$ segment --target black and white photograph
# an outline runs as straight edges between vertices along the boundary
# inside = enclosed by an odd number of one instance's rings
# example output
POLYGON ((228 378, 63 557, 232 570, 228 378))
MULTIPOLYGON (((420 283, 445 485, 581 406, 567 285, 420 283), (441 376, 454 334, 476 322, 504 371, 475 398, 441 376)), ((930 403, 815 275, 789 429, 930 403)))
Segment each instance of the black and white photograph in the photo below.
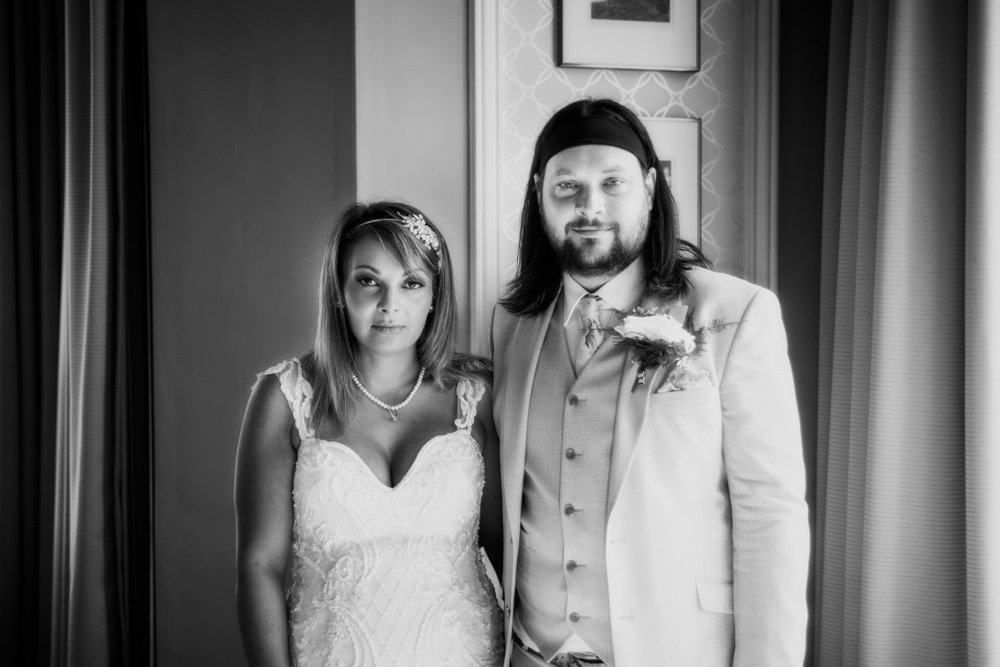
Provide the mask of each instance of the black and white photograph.
POLYGON ((2 667, 1000 667, 1000 73, 1000 3, 989 0, 514 0, 299 0, 11 0, 0 4, 0 658, 2 667))
POLYGON ((665 71, 697 71, 701 65, 699 9, 705 0, 556 0, 558 29, 557 38, 557 64, 562 67, 601 68, 665 71))
POLYGON ((673 160, 667 160, 661 159, 659 163, 662 172, 665 180, 668 187, 672 187, 672 182, 673 160))
POLYGON ((671 4, 673 0, 591 0, 591 19, 650 22, 671 22, 671 4))
POLYGON ((699 119, 685 118, 650 118, 643 121, 656 148, 660 166, 676 207, 680 238, 701 247, 702 149, 702 124, 699 119))

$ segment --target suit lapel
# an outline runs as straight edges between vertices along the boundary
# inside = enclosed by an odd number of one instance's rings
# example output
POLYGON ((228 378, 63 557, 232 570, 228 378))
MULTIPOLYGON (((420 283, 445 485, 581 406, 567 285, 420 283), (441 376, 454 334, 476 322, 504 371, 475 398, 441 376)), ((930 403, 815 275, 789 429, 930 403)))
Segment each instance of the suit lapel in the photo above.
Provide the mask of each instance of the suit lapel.
POLYGON ((506 406, 501 423, 504 446, 500 448, 503 494, 511 536, 515 537, 519 534, 528 416, 533 382, 542 346, 555 306, 561 297, 561 291, 542 315, 534 317, 519 317, 509 346, 507 383, 504 389, 506 406), (523 349, 524 354, 518 354, 523 349))
POLYGON ((610 463, 607 505, 608 516, 610 516, 620 491, 622 483, 631 465, 637 443, 645 418, 650 392, 655 380, 661 369, 657 366, 646 371, 644 385, 633 388, 635 384, 638 368, 635 351, 630 349, 627 354, 618 394, 617 413, 610 463))
MULTIPOLYGON (((631 467, 647 413, 651 392, 663 370, 661 366, 655 366, 646 370, 643 386, 635 386, 639 366, 634 349, 629 349, 626 360, 619 389, 614 436, 611 457, 608 488, 607 509, 609 518, 620 493, 623 482, 631 467)), ((679 301, 666 302, 648 296, 641 305, 645 308, 659 307, 664 309, 673 317, 683 324, 688 307, 679 301)))

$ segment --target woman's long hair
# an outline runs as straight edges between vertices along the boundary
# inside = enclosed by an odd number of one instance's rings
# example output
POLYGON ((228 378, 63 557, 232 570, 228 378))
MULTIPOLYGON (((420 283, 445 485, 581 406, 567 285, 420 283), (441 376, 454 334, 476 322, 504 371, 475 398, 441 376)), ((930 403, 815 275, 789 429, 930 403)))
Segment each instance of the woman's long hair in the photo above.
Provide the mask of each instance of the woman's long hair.
POLYGON ((433 306, 417 343, 418 364, 427 368, 427 378, 442 388, 454 386, 458 379, 477 377, 488 380, 489 366, 485 360, 455 352, 458 322, 451 260, 445 239, 436 226, 415 207, 394 201, 353 204, 342 213, 326 245, 320 281, 317 329, 312 349, 303 358, 303 365, 313 384, 312 422, 314 426, 329 421, 343 423, 350 419, 360 394, 350 377, 358 372, 358 342, 350 327, 343 294, 344 263, 352 247, 363 238, 374 237, 408 270, 422 269, 433 278, 433 306), (439 239, 439 251, 429 248, 403 225, 403 216, 421 216, 439 239))
POLYGON ((656 168, 653 202, 643 254, 646 270, 646 293, 669 297, 682 296, 689 287, 683 271, 694 266, 709 266, 709 262, 697 247, 679 238, 679 233, 675 202, 667 184, 651 139, 646 129, 636 115, 620 103, 606 99, 583 99, 568 104, 553 115, 542 129, 536 142, 522 209, 517 271, 500 303, 512 313, 522 315, 536 315, 545 310, 558 293, 561 282, 562 271, 558 255, 553 248, 545 231, 534 182, 534 175, 543 173, 544 165, 540 163, 540 150, 554 130, 563 122, 587 117, 606 118, 625 124, 639 137, 645 153, 644 166, 656 168))

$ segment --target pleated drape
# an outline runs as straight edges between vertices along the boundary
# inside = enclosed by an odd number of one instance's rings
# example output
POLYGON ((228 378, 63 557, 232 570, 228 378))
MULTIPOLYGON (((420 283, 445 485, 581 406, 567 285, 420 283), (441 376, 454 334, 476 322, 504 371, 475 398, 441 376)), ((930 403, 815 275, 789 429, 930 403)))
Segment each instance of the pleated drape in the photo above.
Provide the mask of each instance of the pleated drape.
MULTIPOLYGON (((929 0, 834 0, 832 17, 824 200, 816 527, 815 658, 817 665, 964 665, 973 658, 973 640, 995 642, 1000 628, 979 625, 998 600, 981 601, 972 589, 973 570, 996 587, 996 526, 1000 526, 994 492, 976 490, 974 482, 989 485, 978 469, 966 471, 975 449, 996 477, 996 416, 980 402, 990 369, 977 356, 997 352, 977 340, 997 321, 996 287, 983 287, 995 273, 1000 254, 975 259, 975 253, 988 253, 979 225, 966 221, 966 193, 997 187, 996 172, 967 180, 966 170, 979 150, 993 155, 978 162, 988 172, 1000 145, 977 145, 983 137, 967 137, 966 60, 975 43, 967 42, 967 3, 929 0)), ((973 664, 997 664, 998 655, 982 656, 973 664)))
POLYGON ((113 561, 108 535, 113 517, 111 499, 113 424, 110 410, 114 355, 113 221, 113 147, 111 143, 111 74, 107 45, 111 18, 107 1, 71 2, 66 4, 65 31, 66 55, 63 283, 62 288, 56 478, 56 505, 52 655, 54 665, 89 664, 113 664, 112 647, 118 642, 109 623, 118 594, 117 579, 106 565, 113 561))
POLYGON ((55 439, 62 229, 61 100, 62 48, 60 34, 61 13, 56 0, 33 0, 29 2, 0 2, 0 251, 0 488, 0 663, 16 665, 47 664, 48 657, 51 587, 52 504, 55 439))
POLYGON ((968 611, 968 656, 971 665, 1000 665, 1000 417, 1000 225, 997 218, 1000 213, 1000 4, 991 0, 972 0, 969 9, 969 39, 966 146, 966 188, 965 347, 966 528, 968 611))
POLYGON ((56 444, 51 653, 53 665, 112 665, 145 664, 152 660, 151 490, 148 161, 144 3, 127 0, 91 0, 65 3, 64 177, 63 242, 56 444))

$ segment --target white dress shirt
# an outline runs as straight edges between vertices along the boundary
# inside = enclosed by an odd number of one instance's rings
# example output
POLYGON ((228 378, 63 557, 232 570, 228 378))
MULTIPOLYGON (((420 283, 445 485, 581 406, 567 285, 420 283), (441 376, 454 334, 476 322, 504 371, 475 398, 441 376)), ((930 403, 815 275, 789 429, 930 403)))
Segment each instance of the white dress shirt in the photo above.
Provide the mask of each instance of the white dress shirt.
MULTIPOLYGON (((593 293, 601 298, 599 314, 601 326, 606 329, 621 324, 620 314, 626 313, 641 303, 645 287, 645 267, 642 255, 593 293)), ((564 317, 563 325, 569 350, 573 351, 578 348, 585 327, 578 306, 581 299, 590 293, 569 274, 563 272, 562 310, 564 317)), ((576 367, 577 374, 582 370, 576 367)))

